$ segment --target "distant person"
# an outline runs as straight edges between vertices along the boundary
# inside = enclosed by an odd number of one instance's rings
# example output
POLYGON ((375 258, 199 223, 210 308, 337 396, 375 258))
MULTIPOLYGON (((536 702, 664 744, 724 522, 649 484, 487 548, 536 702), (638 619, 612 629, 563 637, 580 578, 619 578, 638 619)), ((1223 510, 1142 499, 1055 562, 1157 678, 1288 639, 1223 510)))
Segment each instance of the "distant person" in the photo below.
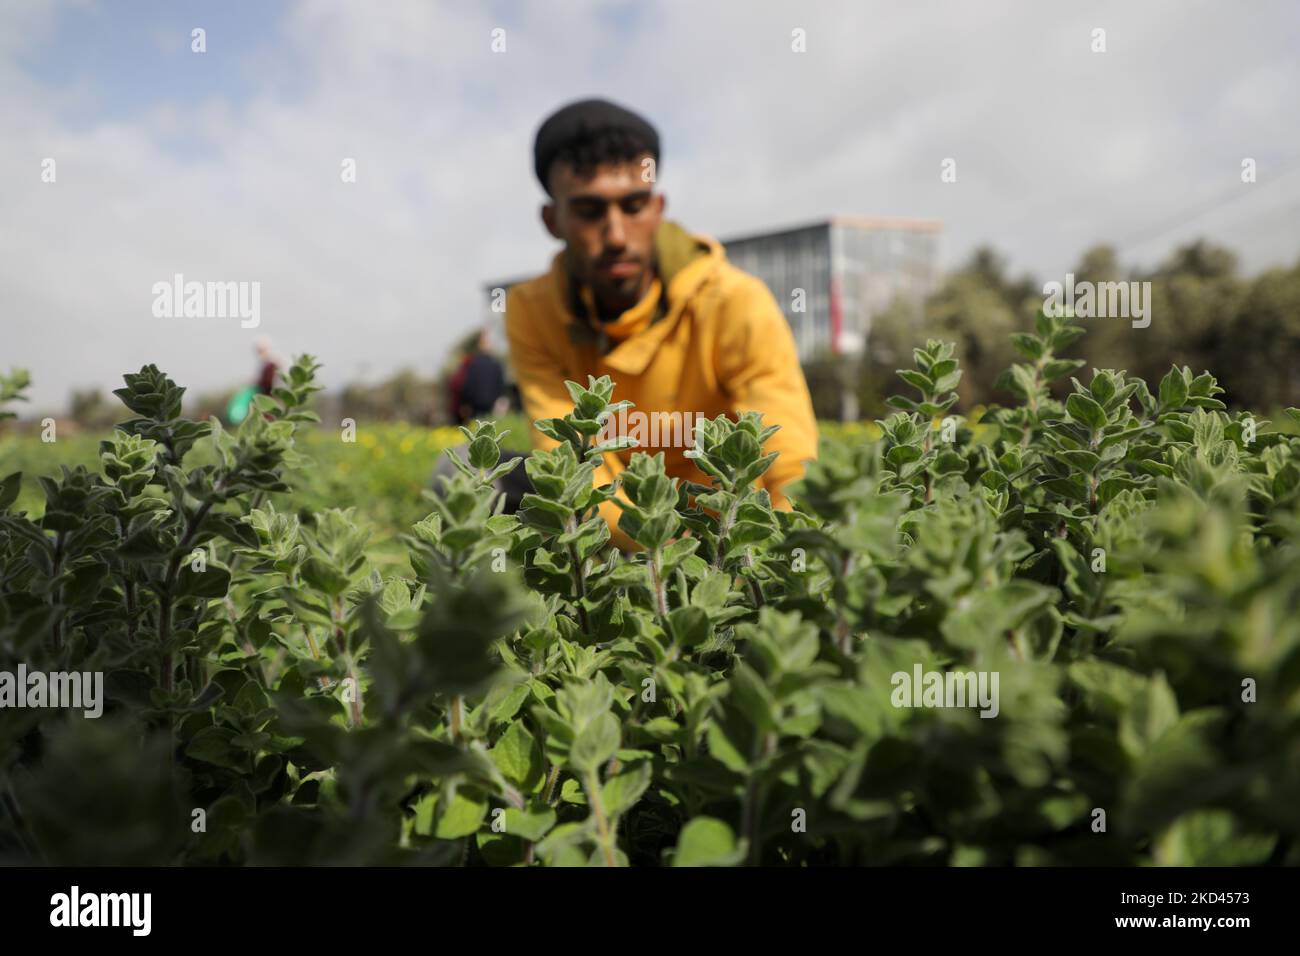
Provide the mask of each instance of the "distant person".
POLYGON ((268 337, 262 336, 255 341, 254 346, 259 365, 256 381, 237 391, 228 404, 226 417, 229 424, 237 425, 247 417, 254 397, 259 394, 270 394, 275 386, 277 374, 283 366, 283 362, 274 350, 271 341, 268 337))
POLYGON ((257 386, 259 394, 270 394, 275 384, 276 376, 282 366, 282 362, 274 351, 270 338, 263 336, 256 339, 255 346, 260 365, 257 386))
POLYGON ((458 424, 465 425, 476 419, 495 418, 505 413, 507 403, 505 377, 503 363, 488 351, 487 334, 485 329, 471 340, 460 363, 449 381, 449 406, 453 418, 458 424))
MULTIPOLYGON (((502 363, 489 352, 487 331, 483 329, 462 345, 462 357, 448 383, 448 404, 457 423, 466 426, 476 419, 498 418, 508 410, 509 396, 502 363)), ((519 465, 511 472, 494 481, 495 489, 504 496, 503 510, 508 514, 517 513, 524 495, 534 490, 523 466, 519 465)), ((457 471, 444 455, 439 457, 433 473, 435 493, 442 493, 438 476, 453 478, 457 471)), ((503 451, 498 462, 526 457, 527 453, 503 451)), ((460 445, 450 452, 468 462, 468 445, 460 445)))
MULTIPOLYGON (((545 275, 509 288, 505 321, 511 359, 526 414, 532 420, 561 416, 573 408, 564 380, 587 384, 587 375, 608 375, 616 382, 614 400, 630 400, 640 414, 691 413, 711 418, 753 410, 762 413, 765 424, 782 426, 765 445, 780 456, 761 480, 777 508, 790 507, 783 490, 803 474, 805 461, 816 457, 817 431, 812 403, 789 325, 764 282, 728 263, 720 243, 663 219, 665 199, 655 186, 661 150, 657 132, 644 118, 603 99, 570 103, 546 119, 537 132, 533 149, 534 172, 550 198, 540 213, 549 235, 565 243, 545 275)), ((643 449, 663 452, 669 475, 707 485, 708 479, 685 454, 691 443, 675 439, 675 446, 643 449)), ((597 485, 609 483, 630 462, 631 450, 607 453, 594 478, 597 485)), ((601 508, 621 548, 632 545, 616 528, 621 509, 611 500, 601 508)), ((534 431, 533 442, 537 448, 553 448, 555 441, 534 431)))

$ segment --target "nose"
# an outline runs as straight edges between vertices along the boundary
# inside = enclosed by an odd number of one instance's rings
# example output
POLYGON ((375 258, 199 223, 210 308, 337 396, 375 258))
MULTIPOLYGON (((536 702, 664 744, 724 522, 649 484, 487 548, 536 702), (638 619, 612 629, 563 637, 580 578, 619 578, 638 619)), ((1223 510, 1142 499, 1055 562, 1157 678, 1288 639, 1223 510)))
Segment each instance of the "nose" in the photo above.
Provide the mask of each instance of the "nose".
POLYGON ((617 248, 623 247, 626 243, 624 215, 621 209, 615 204, 611 204, 606 223, 605 234, 606 245, 617 248))

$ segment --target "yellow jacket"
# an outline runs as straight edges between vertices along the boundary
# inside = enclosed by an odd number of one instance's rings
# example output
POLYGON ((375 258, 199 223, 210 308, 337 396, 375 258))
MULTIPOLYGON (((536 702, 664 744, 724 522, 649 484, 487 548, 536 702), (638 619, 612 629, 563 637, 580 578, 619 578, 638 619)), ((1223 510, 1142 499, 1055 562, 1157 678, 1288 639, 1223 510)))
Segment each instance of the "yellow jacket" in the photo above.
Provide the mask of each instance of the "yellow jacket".
MULTIPOLYGON (((789 324, 764 283, 727 262, 721 243, 709 237, 692 235, 671 221, 662 222, 655 236, 656 279, 643 299, 613 322, 598 322, 589 290, 572 281, 560 251, 547 274, 513 286, 507 294, 505 323, 511 362, 529 420, 563 416, 573 405, 563 383, 567 379, 586 385, 588 375, 609 375, 616 384, 613 399, 633 402, 626 424, 638 425, 631 413, 680 413, 711 418, 724 413, 734 417, 747 410, 762 412, 764 423, 781 425, 764 448, 781 454, 761 480, 778 508, 790 508, 782 488, 803 475, 805 461, 816 457, 818 428, 789 324)), ((624 469, 634 451, 663 452, 668 475, 708 485, 709 480, 684 453, 692 447, 674 421, 662 416, 652 425, 640 420, 645 439, 638 448, 608 453, 594 478, 597 486, 609 483, 624 469)), ((612 500, 601 508, 618 545, 626 550, 634 545, 616 528, 621 510, 612 500)), ((542 450, 557 442, 532 429, 533 445, 542 450)))

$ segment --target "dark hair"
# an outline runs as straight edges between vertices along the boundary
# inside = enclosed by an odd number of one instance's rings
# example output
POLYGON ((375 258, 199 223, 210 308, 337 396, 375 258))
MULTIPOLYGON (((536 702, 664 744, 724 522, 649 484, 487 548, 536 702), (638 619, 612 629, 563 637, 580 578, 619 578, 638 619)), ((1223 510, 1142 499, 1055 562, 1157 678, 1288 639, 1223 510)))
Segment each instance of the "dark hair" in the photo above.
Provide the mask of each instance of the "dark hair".
POLYGON ((597 99, 589 99, 568 104, 546 119, 537 132, 534 145, 534 170, 543 188, 550 194, 549 173, 555 162, 570 163, 581 176, 591 175, 603 163, 631 161, 649 152, 658 166, 660 151, 659 136, 654 127, 637 114, 608 101, 597 99))

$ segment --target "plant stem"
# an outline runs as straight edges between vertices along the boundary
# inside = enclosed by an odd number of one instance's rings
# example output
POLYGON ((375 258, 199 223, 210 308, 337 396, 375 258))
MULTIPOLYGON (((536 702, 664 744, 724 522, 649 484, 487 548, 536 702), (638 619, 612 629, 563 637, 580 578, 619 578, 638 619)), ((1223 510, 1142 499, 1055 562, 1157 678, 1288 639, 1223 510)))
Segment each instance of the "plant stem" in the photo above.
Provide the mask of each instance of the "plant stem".
MULTIPOLYGON (((852 649, 851 630, 842 608, 837 606, 835 631, 837 647, 843 655, 849 655, 852 649)), ((841 581, 846 580, 852 571, 854 563, 854 556, 852 552, 844 552, 841 563, 841 581)))
POLYGON ((719 525, 717 541, 713 565, 715 569, 721 570, 727 549, 727 537, 734 525, 740 500, 738 495, 724 515, 719 525))
MULTIPOLYGON (((57 579, 60 573, 65 555, 64 550, 67 532, 60 530, 56 536, 51 576, 51 580, 57 579)), ((63 636, 62 616, 57 616, 52 626, 52 638, 53 648, 56 653, 62 650, 63 636)), ((54 596, 55 606, 62 602, 63 588, 60 584, 54 596)))
POLYGON ((321 653, 318 645, 311 633, 310 629, 305 623, 302 626, 303 633, 309 648, 313 660, 318 661, 321 659, 321 653))
POLYGON ((668 612, 667 597, 665 585, 662 576, 662 548, 655 548, 647 564, 649 571, 653 593, 655 598, 657 613, 661 621, 667 620, 668 612))
MULTIPOLYGON (((751 594, 757 608, 761 608, 765 605, 765 601, 761 587, 757 581, 751 577, 748 581, 751 594)), ((744 555, 743 562, 746 568, 751 569, 755 568, 755 563, 751 546, 747 546, 744 555)))
MULTIPOLYGON (((204 502, 187 523, 186 529, 177 545, 175 553, 171 559, 160 591, 158 628, 159 644, 162 651, 160 665, 160 683, 163 690, 169 694, 173 688, 173 655, 167 648, 171 635, 172 593, 185 552, 210 511, 215 500, 210 498, 204 502)), ((219 493, 224 487, 226 475, 214 484, 214 492, 219 493)), ((175 726, 169 718, 169 725, 175 726)))
MULTIPOLYGON (((135 616, 138 611, 135 604, 135 581, 131 580, 129 567, 123 561, 122 566, 122 597, 126 602, 126 643, 135 644, 135 616)), ((126 541, 126 521, 121 515, 117 515, 117 534, 122 541, 126 541)))
MULTIPOLYGON (((760 858, 759 851, 758 828, 763 794, 759 782, 757 774, 751 771, 742 802, 742 831, 747 841, 747 865, 756 865, 760 858)), ((764 759, 774 751, 776 743, 776 735, 769 731, 765 733, 755 748, 754 762, 764 759)))
MULTIPOLYGON (((575 603, 577 608, 580 626, 584 635, 590 636, 591 631, 587 610, 584 603, 587 594, 586 583, 586 570, 584 564, 580 562, 576 544, 570 543, 567 548, 570 559, 575 590, 577 599, 575 603)), ((566 524, 567 530, 571 533, 577 529, 576 517, 571 517, 566 524)))
POLYGON ((362 704, 360 683, 347 634, 344 625, 345 613, 342 596, 337 596, 332 600, 330 610, 334 625, 334 642, 336 646, 336 652, 344 658, 347 678, 351 683, 350 719, 354 728, 360 726, 362 719, 362 704))
POLYGON ((129 643, 134 644, 137 632, 136 619, 137 611, 135 582, 124 578, 123 587, 127 613, 127 634, 129 643))
POLYGON ((552 766, 551 770, 549 774, 544 792, 543 799, 548 806, 552 804, 556 787, 560 776, 561 770, 560 766, 557 764, 552 766))
POLYGON ((586 775, 585 782, 588 798, 596 823, 600 845, 604 852, 607 867, 614 867, 618 865, 614 850, 614 844, 608 820, 605 814, 600 793, 600 783, 597 773, 593 770, 586 775))
POLYGON ((362 724, 363 710, 360 682, 354 661, 349 653, 347 669, 348 677, 351 682, 351 692, 350 713, 353 727, 358 727, 362 724))
POLYGON ((458 746, 464 746, 463 730, 464 708, 464 697, 458 694, 453 696, 449 710, 449 723, 452 740, 458 746))
POLYGON ((171 693, 173 686, 173 658, 170 650, 165 649, 170 642, 172 601, 170 591, 165 589, 159 599, 159 611, 158 626, 159 644, 162 649, 160 660, 160 687, 167 693, 171 693))
MULTIPOLYGON (((932 502, 933 494, 933 477, 930 472, 930 464, 923 471, 924 503, 928 505, 932 502)), ((922 454, 927 457, 933 448, 933 421, 927 421, 924 436, 922 454)))

